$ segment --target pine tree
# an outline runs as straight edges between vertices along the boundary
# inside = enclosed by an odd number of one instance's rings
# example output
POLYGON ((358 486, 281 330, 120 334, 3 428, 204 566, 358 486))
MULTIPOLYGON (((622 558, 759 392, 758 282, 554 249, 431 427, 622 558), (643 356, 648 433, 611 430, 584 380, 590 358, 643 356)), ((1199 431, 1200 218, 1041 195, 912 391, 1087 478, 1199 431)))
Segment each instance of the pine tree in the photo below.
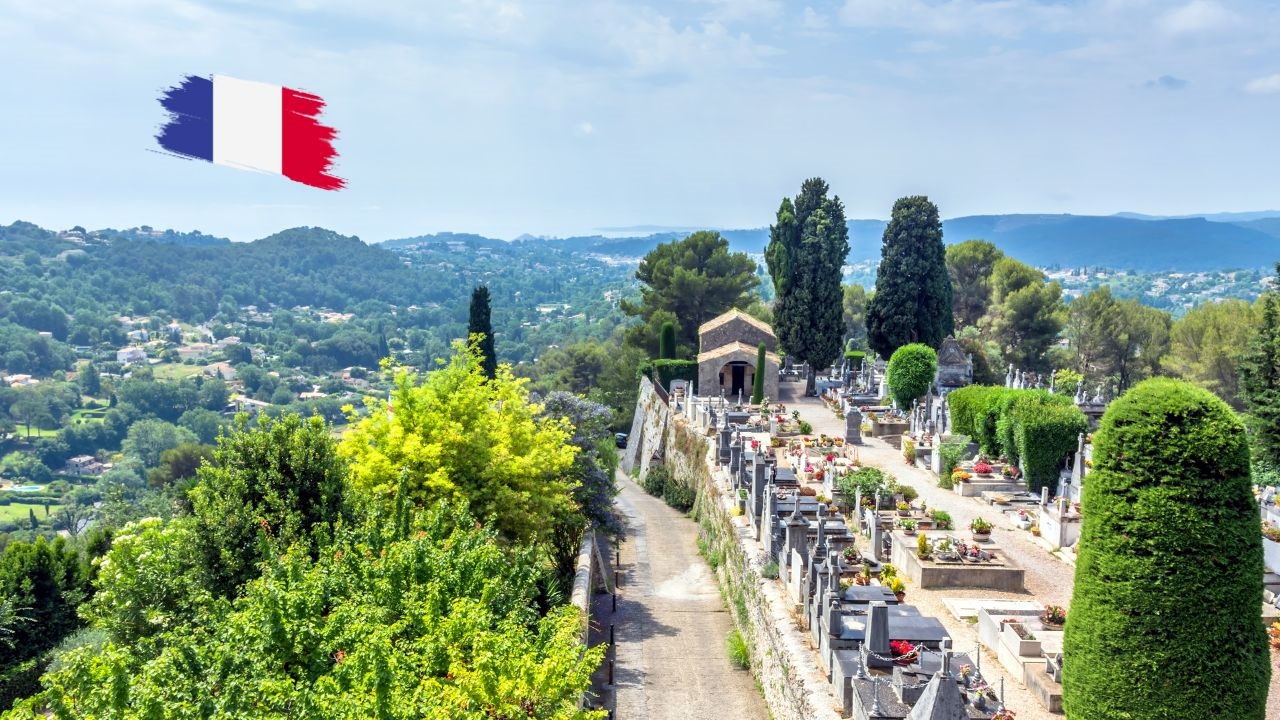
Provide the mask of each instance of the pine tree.
POLYGON ((758 347, 757 358, 754 375, 753 392, 751 401, 753 405, 758 405, 763 402, 764 396, 764 391, 766 367, 766 347, 765 343, 761 342, 758 347))
POLYGON ((659 359, 675 359, 675 349, 676 333, 674 324, 671 322, 664 322, 661 329, 659 359))
MULTIPOLYGON (((1274 289, 1266 292, 1261 299, 1261 321, 1238 365, 1242 397, 1250 415, 1253 432, 1254 460, 1264 469, 1270 472, 1280 471, 1280 293, 1274 289)), ((1280 262, 1276 267, 1277 277, 1280 278, 1280 262)))
POLYGON ((870 347, 883 357, 889 357, 899 347, 916 341, 936 348, 953 331, 952 289, 945 258, 941 224, 937 207, 924 196, 900 198, 894 205, 891 220, 883 235, 882 258, 878 269, 875 293, 867 307, 866 320, 870 347))
POLYGON ((491 321, 490 301, 488 288, 484 286, 478 286, 473 291, 471 301, 468 328, 469 336, 482 335, 478 342, 482 357, 482 365, 485 375, 490 378, 495 377, 497 363, 491 321))
POLYGON ((848 234, 843 205, 838 196, 827 198, 828 185, 820 177, 805 180, 795 200, 784 197, 770 232, 770 242, 766 250, 766 260, 777 298, 774 308, 774 330, 788 356, 809 365, 806 394, 814 395, 816 370, 830 365, 839 355, 843 347, 842 267, 849 251, 848 234))

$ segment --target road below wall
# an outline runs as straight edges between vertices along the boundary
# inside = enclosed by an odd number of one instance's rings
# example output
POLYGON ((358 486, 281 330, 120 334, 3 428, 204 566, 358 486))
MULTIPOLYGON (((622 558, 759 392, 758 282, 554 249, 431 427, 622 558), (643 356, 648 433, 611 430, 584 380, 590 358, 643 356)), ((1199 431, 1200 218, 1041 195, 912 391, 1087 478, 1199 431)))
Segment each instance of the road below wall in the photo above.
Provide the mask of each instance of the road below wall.
POLYGON ((723 602, 710 567, 697 551, 697 525, 686 516, 644 492, 634 481, 619 472, 618 481, 621 491, 617 503, 627 519, 627 539, 622 545, 618 607, 614 618, 616 637, 616 720, 677 720, 766 719, 766 707, 749 672, 735 668, 728 659, 725 642, 733 621, 723 602))

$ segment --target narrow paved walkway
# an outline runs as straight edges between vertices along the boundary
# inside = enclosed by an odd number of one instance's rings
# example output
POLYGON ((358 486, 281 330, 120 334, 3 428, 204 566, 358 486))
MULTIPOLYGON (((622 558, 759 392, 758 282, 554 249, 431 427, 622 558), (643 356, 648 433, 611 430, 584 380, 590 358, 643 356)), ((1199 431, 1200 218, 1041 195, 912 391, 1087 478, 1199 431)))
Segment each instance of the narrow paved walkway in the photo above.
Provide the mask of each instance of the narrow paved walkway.
POLYGON ((614 617, 616 638, 616 716, 618 720, 718 720, 723 717, 747 720, 767 718, 767 711, 750 673, 730 665, 724 641, 733 624, 709 567, 697 551, 695 522, 643 491, 635 482, 619 473, 618 481, 622 491, 616 501, 628 520, 627 537, 621 548, 621 578, 617 613, 614 617))

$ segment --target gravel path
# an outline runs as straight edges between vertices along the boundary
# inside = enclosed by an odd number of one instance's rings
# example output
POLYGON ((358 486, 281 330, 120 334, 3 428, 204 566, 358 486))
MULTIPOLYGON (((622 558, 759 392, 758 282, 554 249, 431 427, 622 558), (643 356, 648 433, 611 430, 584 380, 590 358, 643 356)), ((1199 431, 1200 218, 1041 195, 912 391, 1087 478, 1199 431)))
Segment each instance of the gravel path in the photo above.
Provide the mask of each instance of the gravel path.
POLYGON ((683 514, 644 492, 637 484, 619 472, 618 481, 622 491, 616 501, 627 517, 627 539, 621 547, 621 578, 617 613, 614 617, 616 636, 616 717, 631 720, 718 720, 722 718, 767 718, 767 710, 750 673, 730 665, 724 641, 733 624, 708 565, 697 552, 697 525, 683 514))

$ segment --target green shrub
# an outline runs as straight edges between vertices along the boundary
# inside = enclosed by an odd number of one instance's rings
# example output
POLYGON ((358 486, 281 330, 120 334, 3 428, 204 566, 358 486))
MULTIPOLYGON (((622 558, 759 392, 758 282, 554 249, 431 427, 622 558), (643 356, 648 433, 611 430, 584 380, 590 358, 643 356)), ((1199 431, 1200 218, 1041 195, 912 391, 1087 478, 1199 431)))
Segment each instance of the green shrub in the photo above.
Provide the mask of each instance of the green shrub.
POLYGON ((934 520, 936 528, 940 530, 950 530, 954 529, 953 523, 953 519, 947 511, 939 510, 934 510, 930 512, 930 517, 934 520))
POLYGON ((762 577, 769 579, 775 579, 779 577, 780 573, 780 569, 778 563, 775 561, 771 561, 763 566, 762 571, 762 577))
POLYGON ((952 480, 950 473, 945 473, 940 475, 938 481, 938 487, 949 490, 954 489, 954 480, 952 480))
POLYGON ((1017 403, 1016 442, 1019 456, 1026 473, 1026 482, 1029 491, 1038 495, 1041 487, 1056 488, 1064 458, 1077 447, 1079 434, 1088 431, 1088 418, 1074 405, 1030 403, 1017 403))
POLYGON ((866 356, 865 351, 855 351, 849 350, 844 352, 844 357, 850 361, 850 367, 856 369, 861 367, 861 362, 866 356))
POLYGON ((893 479, 886 473, 878 468, 870 467, 862 467, 837 480, 837 489, 847 498, 848 502, 853 502, 857 491, 861 489, 861 495, 864 499, 874 497, 878 490, 881 494, 888 495, 893 479))
POLYGON ((1072 720, 1164 720, 1170 718, 1246 718, 1260 720, 1265 716, 1270 670, 1266 635, 1259 618, 1263 565, 1257 506, 1251 490, 1246 432, 1235 412, 1209 392, 1180 381, 1157 377, 1139 384, 1109 406, 1094 437, 1093 467, 1083 501, 1083 523, 1070 616, 1064 639, 1064 710, 1072 720))
POLYGON ((696 490, 685 483, 670 477, 665 484, 662 496, 665 502, 670 506, 682 512, 688 512, 694 505, 696 498, 696 490))
POLYGON ((898 348, 891 357, 886 368, 887 379, 886 384, 895 403, 902 409, 910 409, 912 402, 926 393, 935 378, 937 370, 937 357, 934 349, 922 343, 912 343, 898 348))
POLYGON ((951 472, 964 458, 965 452, 970 442, 970 437, 963 435, 950 435, 939 444, 940 464, 941 468, 940 477, 950 478, 951 472))
POLYGON ((740 669, 745 670, 750 667, 750 650, 744 638, 737 629, 733 629, 728 634, 726 638, 726 647, 729 658, 733 665, 740 669))
POLYGON ((985 395, 981 406, 975 410, 974 428, 981 452, 993 458, 1002 455, 998 434, 998 423, 1005 397, 1018 391, 1000 387, 995 387, 985 395))
POLYGON ((902 495, 905 502, 913 502, 920 496, 913 486, 906 485, 895 482, 891 482, 889 492, 892 495, 902 495))
POLYGON ((659 464, 650 466, 641 483, 642 488, 649 494, 656 497, 664 497, 665 488, 670 480, 670 472, 664 465, 659 464))
POLYGON ((803 420, 798 421, 798 428, 800 433, 806 435, 811 434, 813 430, 811 423, 803 420))
POLYGON ((642 362, 637 371, 639 375, 647 376, 654 382, 661 385, 665 389, 669 388, 672 380, 680 379, 688 381, 691 387, 696 384, 697 376, 697 362, 692 360, 658 359, 642 362))
POLYGON ((909 438, 904 436, 902 440, 902 454, 905 461, 909 464, 915 464, 916 456, 915 454, 916 448, 914 441, 909 438))

